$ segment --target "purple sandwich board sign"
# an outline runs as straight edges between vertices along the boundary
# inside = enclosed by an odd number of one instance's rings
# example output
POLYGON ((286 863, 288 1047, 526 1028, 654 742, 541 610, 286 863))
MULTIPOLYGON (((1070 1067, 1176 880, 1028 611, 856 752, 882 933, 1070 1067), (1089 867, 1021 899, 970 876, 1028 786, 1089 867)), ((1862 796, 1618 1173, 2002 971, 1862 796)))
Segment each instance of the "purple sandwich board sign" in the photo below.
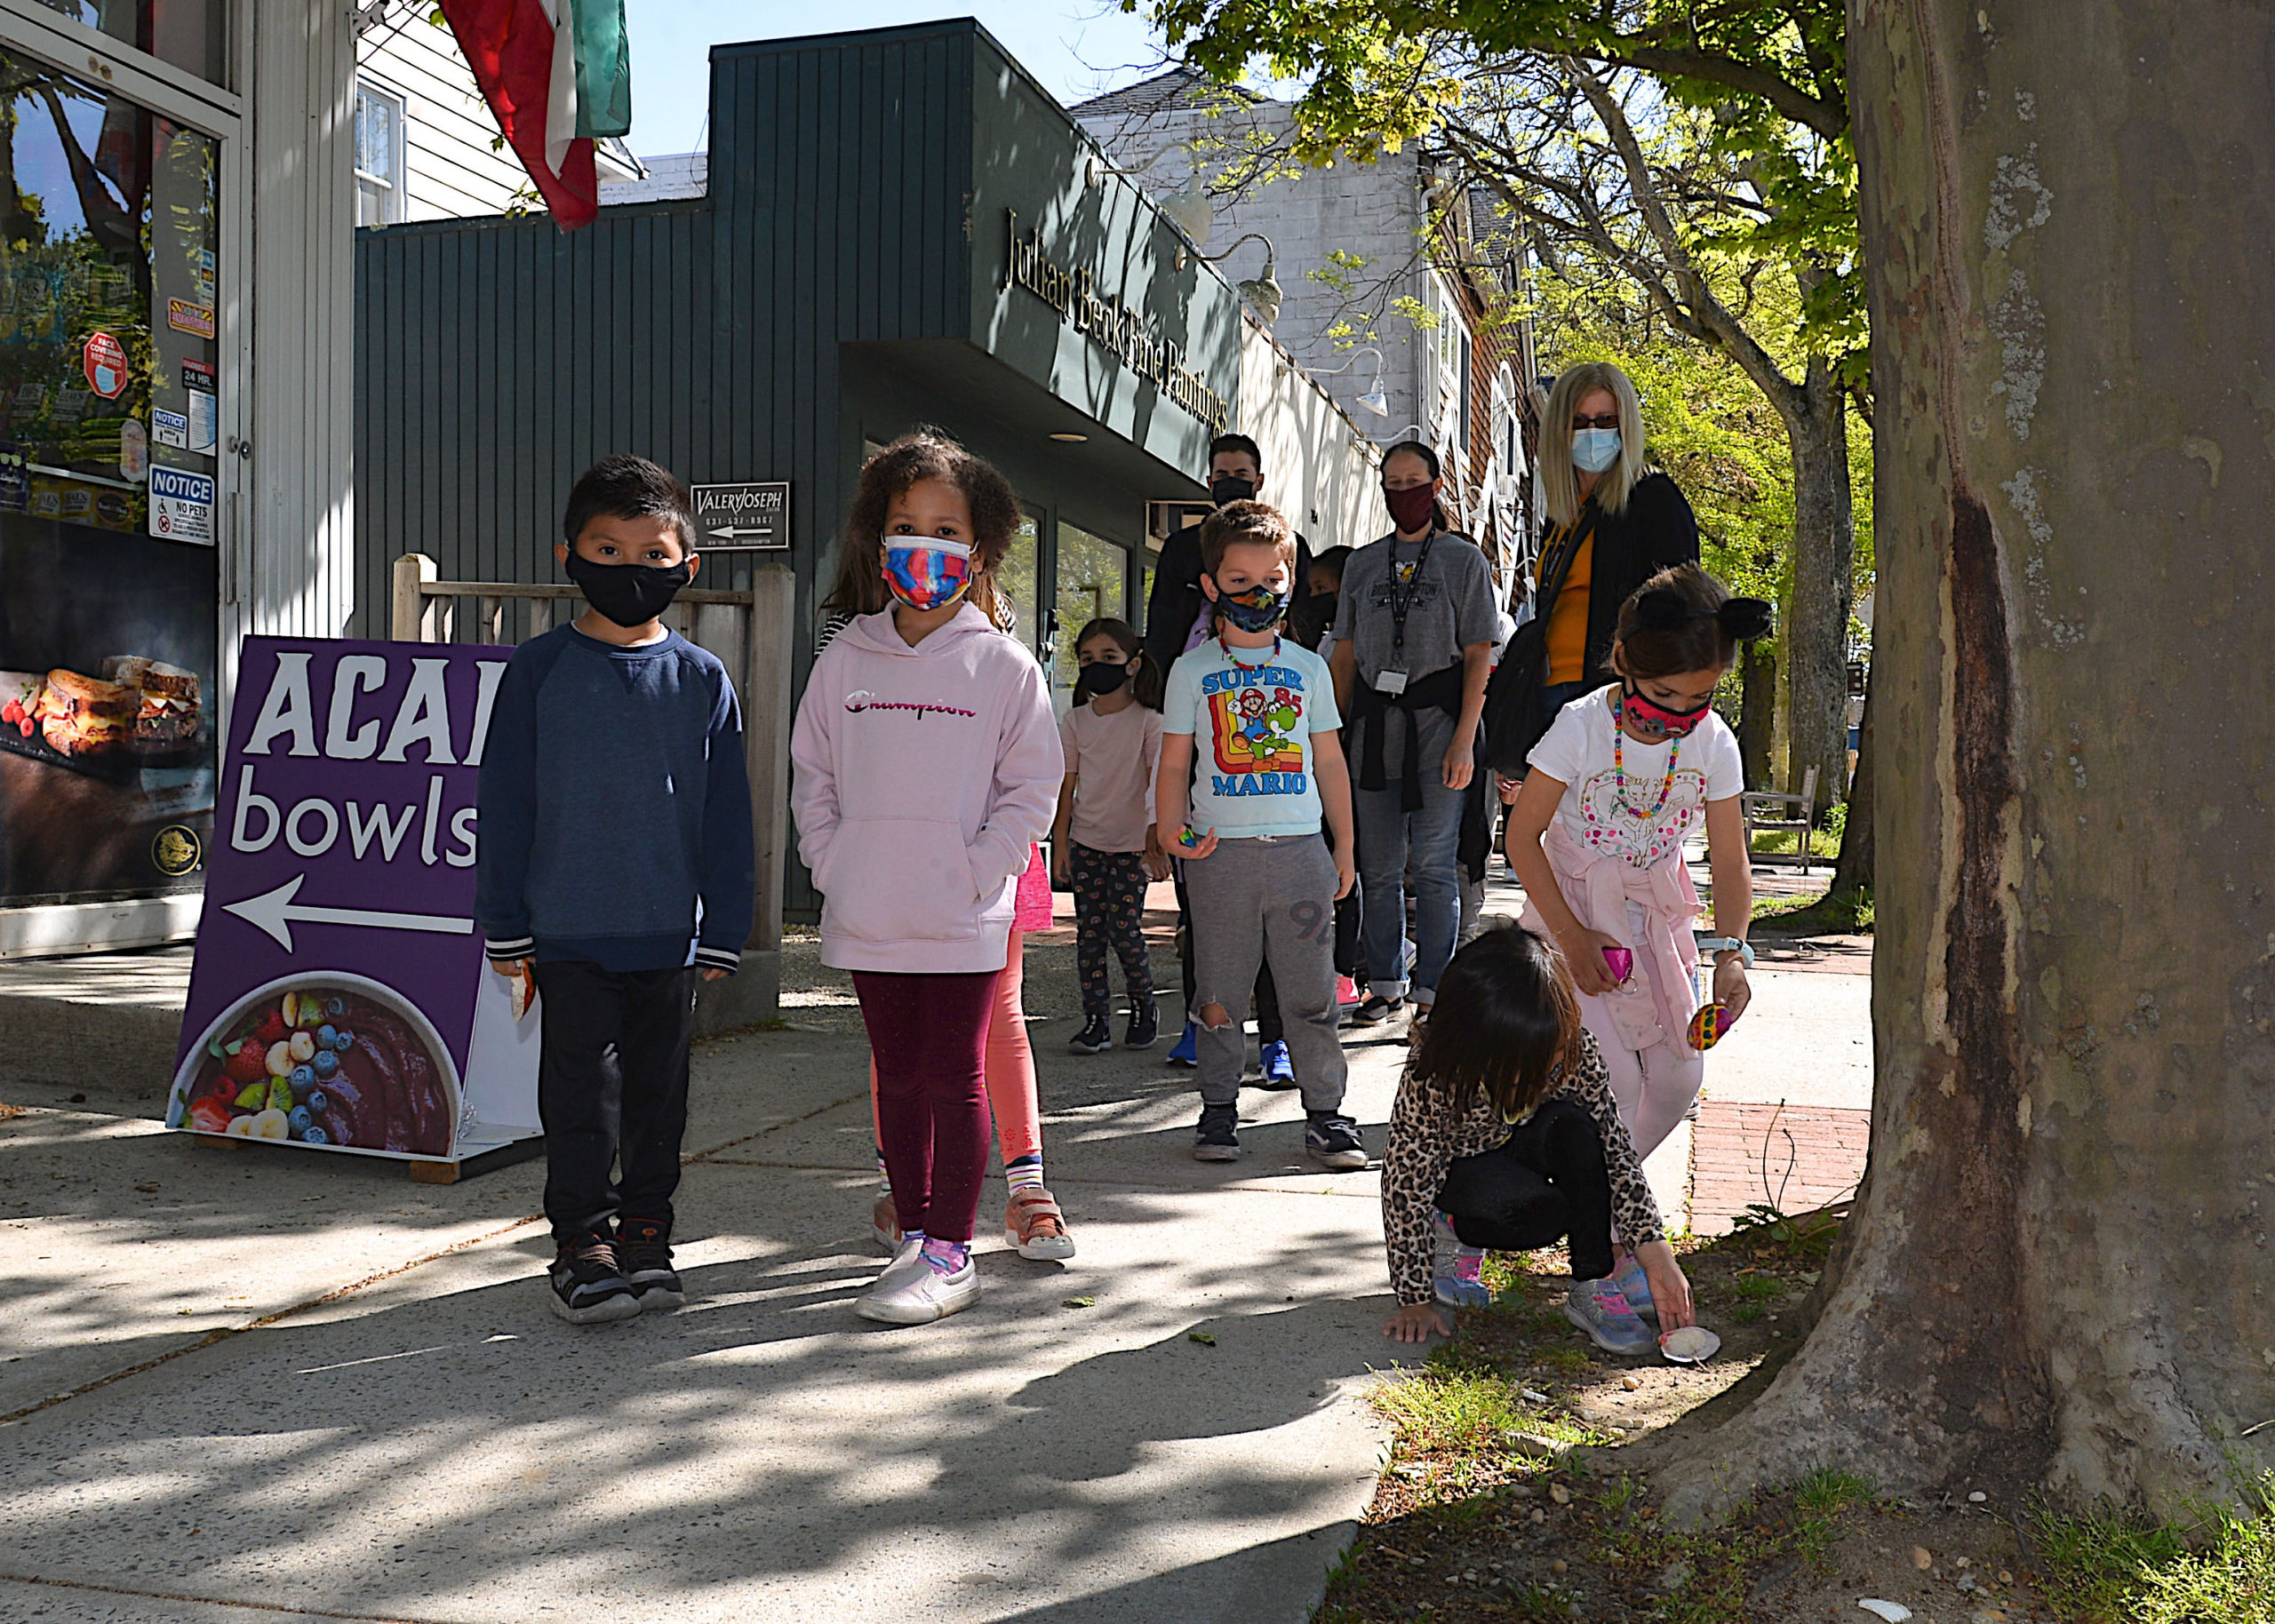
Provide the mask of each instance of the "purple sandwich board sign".
POLYGON ((512 650, 499 647, 248 637, 242 646, 193 971, 167 1124, 192 1132, 282 1140, 298 1146, 450 1163, 536 1133, 537 1019, 514 1021, 506 979, 488 971, 473 916, 478 770, 497 686, 512 650))

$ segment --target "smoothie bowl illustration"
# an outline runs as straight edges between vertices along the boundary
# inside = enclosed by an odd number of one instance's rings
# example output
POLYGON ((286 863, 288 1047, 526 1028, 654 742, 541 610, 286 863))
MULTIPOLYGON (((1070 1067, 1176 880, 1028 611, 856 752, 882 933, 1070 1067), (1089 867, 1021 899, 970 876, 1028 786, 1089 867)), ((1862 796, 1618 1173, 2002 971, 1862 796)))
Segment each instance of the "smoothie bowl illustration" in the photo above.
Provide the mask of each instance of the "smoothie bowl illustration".
POLYGON ((168 1124, 197 1132, 429 1157, 448 1156, 459 1109, 459 1080, 445 1045, 427 1017, 393 990, 373 980, 343 972, 313 972, 270 982, 234 1002, 191 1046, 175 1077, 168 1124))

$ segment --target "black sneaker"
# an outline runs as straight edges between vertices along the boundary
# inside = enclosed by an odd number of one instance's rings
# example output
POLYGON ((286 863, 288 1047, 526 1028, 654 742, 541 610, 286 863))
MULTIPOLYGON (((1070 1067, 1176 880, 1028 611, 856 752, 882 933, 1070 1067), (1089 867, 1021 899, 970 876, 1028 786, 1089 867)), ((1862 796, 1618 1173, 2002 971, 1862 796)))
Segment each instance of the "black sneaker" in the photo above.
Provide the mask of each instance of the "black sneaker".
POLYGON ((1367 1166, 1369 1156, 1356 1124, 1338 1112, 1308 1113, 1305 1139, 1306 1152, 1324 1166, 1339 1170, 1355 1170, 1367 1166))
POLYGON ((1370 994, 1350 1016, 1351 1023, 1357 1025, 1373 1025, 1384 1023, 1403 1007, 1405 999, 1370 994))
POLYGON ((621 1273, 644 1310, 681 1307, 684 1301, 683 1284, 674 1267, 666 1227, 651 1221, 632 1220, 619 1222, 616 1250, 621 1273))
POLYGON ((1113 1041, 1108 1015, 1100 1013, 1089 1015, 1082 1030, 1069 1039, 1068 1047, 1074 1053, 1096 1055, 1111 1047, 1113 1041))
POLYGON ((612 1242, 602 1234, 589 1233, 579 1240, 562 1246, 548 1271, 551 1306, 557 1316, 573 1324, 606 1323, 636 1317, 642 1310, 641 1300, 619 1270, 612 1242))
POLYGON ((1204 1105, 1197 1127, 1193 1155, 1196 1160, 1209 1162, 1228 1162, 1237 1159, 1240 1153, 1238 1135, 1238 1108, 1236 1104, 1204 1105))
POLYGON ((1157 1040, 1159 1026, 1158 1007, 1150 998, 1141 1005, 1133 1003, 1130 1008, 1122 1046, 1128 1049, 1141 1050, 1152 1047, 1157 1040))

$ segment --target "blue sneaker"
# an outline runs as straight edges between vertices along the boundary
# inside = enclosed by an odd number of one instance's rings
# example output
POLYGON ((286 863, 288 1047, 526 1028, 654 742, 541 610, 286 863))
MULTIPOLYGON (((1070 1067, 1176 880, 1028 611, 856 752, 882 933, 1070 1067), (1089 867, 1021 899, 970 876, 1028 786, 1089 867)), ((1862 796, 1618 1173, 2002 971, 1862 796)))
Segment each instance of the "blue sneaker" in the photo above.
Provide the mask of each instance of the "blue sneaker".
POLYGON ((1166 1064, 1190 1069, 1197 1068, 1197 1025, 1189 1020, 1185 1024, 1182 1036, 1165 1058, 1166 1064))
POLYGON ((1604 1350, 1620 1355, 1649 1352, 1656 1345, 1655 1334, 1630 1310, 1624 1295, 1611 1278, 1575 1282, 1569 1289, 1564 1310, 1566 1317, 1604 1350))
POLYGON ((1613 1278, 1632 1313, 1656 1325, 1660 1318, 1648 1286, 1648 1277, 1637 1259, 1631 1253, 1613 1278))
POLYGON ((1296 1088, 1297 1085, 1286 1042, 1279 1040, 1262 1043, 1260 1054, 1261 1079, 1258 1086, 1268 1090, 1285 1090, 1296 1088))
POLYGON ((1489 1307, 1494 1294, 1481 1278, 1482 1248, 1470 1248, 1461 1244, 1447 1215, 1441 1211, 1434 1215, 1433 1226, 1440 1243, 1438 1264, 1434 1282, 1434 1295, 1439 1302, 1457 1309, 1489 1307), (1454 1248, 1450 1260, 1442 1254, 1448 1242, 1454 1248))

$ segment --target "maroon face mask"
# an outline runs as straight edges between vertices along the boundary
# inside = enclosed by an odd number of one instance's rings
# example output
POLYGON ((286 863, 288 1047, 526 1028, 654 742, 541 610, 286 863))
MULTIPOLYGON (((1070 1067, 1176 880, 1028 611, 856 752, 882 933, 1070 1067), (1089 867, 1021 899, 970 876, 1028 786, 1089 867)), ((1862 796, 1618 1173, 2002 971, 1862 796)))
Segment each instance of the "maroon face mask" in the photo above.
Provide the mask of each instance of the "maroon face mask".
POLYGON ((1401 489, 1385 488, 1383 493, 1387 509, 1397 529, 1402 532, 1413 532, 1422 530, 1431 520, 1435 498, 1432 488, 1427 484, 1401 489))

